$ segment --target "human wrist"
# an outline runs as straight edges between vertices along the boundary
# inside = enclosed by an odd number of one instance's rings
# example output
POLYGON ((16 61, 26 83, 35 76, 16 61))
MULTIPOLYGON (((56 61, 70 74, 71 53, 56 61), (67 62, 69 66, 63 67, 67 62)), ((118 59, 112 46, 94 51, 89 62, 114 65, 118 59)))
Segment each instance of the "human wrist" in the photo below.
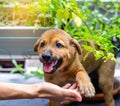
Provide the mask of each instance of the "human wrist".
POLYGON ((27 93, 29 96, 29 98, 32 98, 30 99, 35 98, 41 98, 40 95, 42 91, 42 88, 40 83, 38 84, 32 84, 28 85, 28 89, 29 89, 27 92, 27 93))
POLYGON ((35 90, 35 84, 18 84, 18 86, 16 86, 15 90, 18 94, 17 98, 30 98, 31 99, 36 97, 37 96, 35 90))

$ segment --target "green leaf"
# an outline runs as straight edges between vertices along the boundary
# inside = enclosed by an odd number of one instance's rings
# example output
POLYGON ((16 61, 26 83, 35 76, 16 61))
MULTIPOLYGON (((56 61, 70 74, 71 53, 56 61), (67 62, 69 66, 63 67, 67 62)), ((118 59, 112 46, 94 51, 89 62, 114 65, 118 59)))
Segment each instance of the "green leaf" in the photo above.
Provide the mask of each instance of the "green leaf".
POLYGON ((68 19, 69 15, 69 14, 68 10, 64 8, 60 8, 57 12, 56 15, 57 20, 58 18, 58 22, 66 21, 68 19))
POLYGON ((17 63, 15 59, 12 59, 12 62, 15 67, 17 67, 17 63))

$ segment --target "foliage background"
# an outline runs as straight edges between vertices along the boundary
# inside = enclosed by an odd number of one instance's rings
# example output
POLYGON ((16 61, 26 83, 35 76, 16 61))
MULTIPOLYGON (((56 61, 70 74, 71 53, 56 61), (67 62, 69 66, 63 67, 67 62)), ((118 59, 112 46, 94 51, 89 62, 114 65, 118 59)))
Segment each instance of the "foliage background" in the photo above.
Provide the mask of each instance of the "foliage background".
POLYGON ((97 59, 102 58, 106 60, 107 59, 111 59, 115 60, 114 55, 114 54, 110 52, 114 52, 114 49, 117 49, 119 52, 119 48, 116 47, 112 44, 111 39, 116 38, 120 38, 120 5, 118 1, 116 0, 111 0, 108 2, 102 2, 99 0, 90 0, 92 1, 86 0, 80 0, 79 2, 75 0, 3 0, 5 1, 1 3, 0 14, 0 26, 29 26, 46 27, 51 27, 64 29, 66 31, 73 37, 79 41, 79 40, 83 40, 85 43, 82 48, 89 51, 89 52, 93 52, 96 58, 97 59), (87 45, 87 41, 89 41, 91 40, 100 47, 100 50, 96 50, 87 45))
MULTIPOLYGON (((55 28, 59 28, 64 30, 70 34, 71 36, 79 41, 81 40, 84 41, 84 45, 83 45, 82 49, 91 52, 93 52, 96 58, 97 59, 101 58, 105 60, 111 59, 115 61, 116 61, 115 57, 114 56, 114 50, 120 51, 120 44, 117 48, 114 44, 113 46, 112 40, 117 37, 118 41, 116 42, 120 43, 120 3, 116 0, 111 0, 108 2, 102 2, 99 0, 79 0, 75 1, 77 0, 1 0, 0 3, 0 25, 1 27, 6 26, 34 26, 38 28, 45 27, 55 28), (97 50, 87 45, 87 41, 92 41, 97 45, 99 46, 100 50, 97 50)), ((35 76, 44 77, 42 69, 37 68, 39 69, 36 71, 31 71, 31 73, 26 73, 20 64, 17 64, 15 60, 12 60, 13 63, 15 67, 13 68, 12 72, 17 72, 18 70, 21 74, 25 74, 27 78, 28 77, 32 75, 37 75, 35 76)))

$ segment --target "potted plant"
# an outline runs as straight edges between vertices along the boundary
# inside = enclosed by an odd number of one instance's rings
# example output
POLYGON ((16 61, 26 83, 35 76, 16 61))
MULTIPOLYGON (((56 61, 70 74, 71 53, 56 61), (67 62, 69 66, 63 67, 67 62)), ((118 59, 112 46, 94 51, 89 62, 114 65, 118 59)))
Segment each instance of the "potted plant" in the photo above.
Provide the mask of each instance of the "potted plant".
MULTIPOLYGON (((41 27, 52 27, 52 26, 66 30, 68 32, 74 37, 79 40, 80 39, 85 40, 83 41, 90 39, 94 39, 95 43, 100 46, 102 51, 103 50, 108 53, 114 48, 112 44, 110 44, 110 39, 111 37, 115 37, 120 38, 119 25, 120 25, 119 14, 119 4, 116 2, 102 2, 94 0, 93 2, 89 2, 89 3, 85 1, 80 2, 76 2, 76 0, 72 0, 70 3, 69 0, 60 0, 62 1, 56 0, 48 0, 32 1, 28 0, 28 4, 22 0, 19 2, 16 0, 17 1, 15 5, 13 5, 12 10, 12 14, 11 17, 8 15, 11 11, 6 12, 9 8, 9 7, 3 11, 1 12, 2 16, 3 17, 7 16, 5 20, 8 22, 0 21, 4 23, 1 24, 6 24, 6 25, 11 23, 11 26, 15 24, 15 26, 37 26, 37 28, 41 27), (106 38, 107 42, 103 40, 105 40, 106 38), (101 37, 101 42, 100 40, 101 37), (102 45, 105 44, 104 46, 102 45)), ((94 53, 97 55, 99 52, 99 57, 100 55, 103 57, 106 55, 101 51, 94 53)), ((88 49, 85 45, 83 49, 88 49)), ((107 58, 111 58, 112 54, 108 54, 111 56, 107 58)), ((20 34, 20 36, 24 35, 25 34, 20 34)), ((1 18, 1 19, 5 19, 3 18, 1 18)), ((29 34, 30 35, 31 31, 29 34)))

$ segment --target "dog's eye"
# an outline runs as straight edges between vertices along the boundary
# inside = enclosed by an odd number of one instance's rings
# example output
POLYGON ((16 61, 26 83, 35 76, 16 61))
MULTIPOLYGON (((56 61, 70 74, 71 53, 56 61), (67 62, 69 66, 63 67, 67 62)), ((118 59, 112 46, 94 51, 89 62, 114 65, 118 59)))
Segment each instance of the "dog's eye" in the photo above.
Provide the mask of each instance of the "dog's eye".
POLYGON ((45 42, 41 42, 40 47, 44 47, 45 46, 45 42))
POLYGON ((56 47, 61 48, 64 46, 60 43, 58 41, 56 44, 56 47))

